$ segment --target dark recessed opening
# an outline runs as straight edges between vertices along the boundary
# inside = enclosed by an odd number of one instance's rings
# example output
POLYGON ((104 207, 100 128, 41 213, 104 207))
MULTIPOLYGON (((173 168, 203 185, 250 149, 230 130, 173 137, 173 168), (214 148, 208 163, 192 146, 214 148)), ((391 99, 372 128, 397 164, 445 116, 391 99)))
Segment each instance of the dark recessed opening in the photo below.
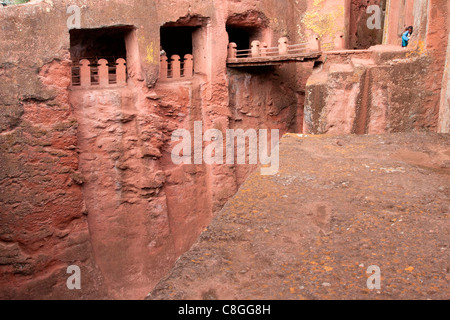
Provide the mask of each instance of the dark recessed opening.
POLYGON ((252 40, 257 38, 258 33, 259 35, 259 31, 257 28, 247 27, 231 26, 227 26, 226 28, 229 38, 229 43, 233 42, 237 44, 237 49, 240 50, 250 49, 251 43, 252 40))
POLYGON ((180 26, 167 26, 160 28, 161 47, 165 51, 167 56, 170 57, 173 55, 178 55, 182 58, 187 54, 193 54, 193 33, 200 27, 180 26))
POLYGON ((322 71, 323 69, 324 63, 321 61, 315 61, 314 64, 313 69, 313 73, 317 73, 322 71))
POLYGON ((109 84, 117 84, 117 71, 118 59, 122 59, 127 60, 127 43, 126 39, 133 33, 135 27, 129 26, 122 26, 118 27, 112 27, 93 29, 76 29, 70 30, 70 51, 72 63, 72 86, 81 86, 81 60, 88 60, 91 74, 90 85, 100 85, 99 65, 101 59, 107 60, 108 72, 109 79, 107 80, 109 84))
POLYGON ((92 62, 101 59, 105 59, 110 62, 115 61, 120 58, 127 59, 127 53, 125 41, 126 36, 133 30, 134 27, 124 26, 122 27, 112 27, 96 29, 76 29, 70 30, 70 47, 71 58, 73 62, 77 62, 82 59, 87 59, 92 62))

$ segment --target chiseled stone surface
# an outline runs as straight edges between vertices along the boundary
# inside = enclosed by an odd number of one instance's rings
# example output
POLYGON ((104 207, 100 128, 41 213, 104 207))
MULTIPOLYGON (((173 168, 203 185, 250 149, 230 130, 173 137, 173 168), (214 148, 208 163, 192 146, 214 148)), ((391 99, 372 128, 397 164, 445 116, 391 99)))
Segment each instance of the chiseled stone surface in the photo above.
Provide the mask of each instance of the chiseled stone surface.
POLYGON ((450 136, 434 134, 394 134, 366 136, 310 136, 286 135, 281 142, 281 168, 276 176, 261 176, 258 170, 251 175, 189 251, 180 258, 171 273, 161 281, 146 299, 420 299, 448 299, 449 213, 450 136), (370 291, 367 286, 367 269, 373 265, 381 268, 381 289, 370 291))
MULTIPOLYGON (((102 1, 70 0, 48 1, 33 0, 24 5, 0 7, 1 32, 0 45, 0 299, 36 299, 143 298, 173 266, 178 257, 189 249, 212 219, 235 193, 253 170, 255 166, 175 165, 170 158, 172 133, 177 129, 193 130, 194 122, 203 121, 203 129, 278 129, 282 132, 375 133, 398 131, 435 131, 447 113, 438 111, 445 59, 446 13, 445 0, 417 0, 417 20, 420 24, 410 51, 389 47, 374 49, 375 55, 365 52, 329 53, 322 66, 324 72, 313 73, 314 61, 271 67, 237 70, 226 67, 228 39, 226 26, 259 29, 254 37, 273 48, 281 37, 288 37, 291 44, 308 41, 302 21, 304 14, 321 8, 323 13, 337 12, 341 15, 325 26, 328 31, 345 30, 347 25, 361 27, 364 8, 349 0, 299 1, 250 0, 234 1, 212 0, 124 0, 102 1), (127 85, 123 76, 116 79, 121 85, 107 84, 105 66, 102 67, 102 86, 90 86, 90 71, 83 68, 82 83, 85 87, 71 87, 70 35, 67 25, 69 5, 79 5, 81 14, 81 28, 90 30, 118 26, 125 29, 127 85), (193 53, 195 75, 187 81, 160 79, 160 26, 196 26, 193 53), (70 264, 81 267, 82 290, 67 290, 67 268, 70 264), (350 16, 350 3, 357 12, 350 16), (420 10, 426 2, 430 10, 420 10), (315 83, 314 94, 308 91, 315 83), (336 78, 326 84, 327 77, 336 78)), ((327 41, 333 41, 334 35, 328 35, 327 41)), ((118 68, 124 70, 123 60, 118 68)))

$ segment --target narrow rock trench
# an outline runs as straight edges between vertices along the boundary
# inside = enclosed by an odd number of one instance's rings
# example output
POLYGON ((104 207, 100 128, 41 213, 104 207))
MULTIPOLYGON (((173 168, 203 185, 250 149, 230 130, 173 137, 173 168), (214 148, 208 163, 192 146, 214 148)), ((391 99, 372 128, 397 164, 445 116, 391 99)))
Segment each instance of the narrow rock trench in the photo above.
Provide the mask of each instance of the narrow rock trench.
MULTIPOLYGON (((171 151, 175 144, 171 136, 176 129, 186 129, 192 132, 195 121, 202 121, 205 130, 210 127, 224 131, 229 128, 274 128, 281 129, 282 134, 295 125, 298 103, 296 95, 292 99, 272 94, 273 88, 266 79, 268 75, 234 74, 231 80, 234 84, 232 88, 246 88, 230 94, 231 118, 225 121, 208 115, 202 107, 204 99, 200 84, 194 81, 180 85, 168 83, 159 85, 152 91, 131 85, 123 88, 87 90, 71 90, 70 99, 78 125, 78 141, 80 170, 84 180, 83 195, 87 211, 89 229, 95 260, 104 278, 105 284, 113 298, 143 298, 162 276, 168 272, 178 257, 189 249, 214 216, 237 191, 248 175, 255 169, 255 165, 236 165, 174 164, 171 158, 171 151), (287 118, 292 122, 278 121, 287 118)), ((291 90, 275 79, 275 85, 284 92, 291 90)))

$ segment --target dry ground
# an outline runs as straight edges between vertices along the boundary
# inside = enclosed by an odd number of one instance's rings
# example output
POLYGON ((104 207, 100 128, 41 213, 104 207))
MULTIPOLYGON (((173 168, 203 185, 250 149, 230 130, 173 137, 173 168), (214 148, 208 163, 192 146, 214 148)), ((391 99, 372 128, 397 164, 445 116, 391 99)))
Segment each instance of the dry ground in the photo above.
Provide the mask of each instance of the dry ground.
POLYGON ((281 143, 281 168, 277 176, 261 176, 258 171, 251 176, 201 236, 197 244, 179 259, 172 271, 149 295, 149 299, 449 299, 449 261, 450 136, 422 133, 375 136, 323 136, 301 137, 294 135, 285 136, 281 143), (367 268, 373 264, 381 268, 381 290, 367 289, 367 268))

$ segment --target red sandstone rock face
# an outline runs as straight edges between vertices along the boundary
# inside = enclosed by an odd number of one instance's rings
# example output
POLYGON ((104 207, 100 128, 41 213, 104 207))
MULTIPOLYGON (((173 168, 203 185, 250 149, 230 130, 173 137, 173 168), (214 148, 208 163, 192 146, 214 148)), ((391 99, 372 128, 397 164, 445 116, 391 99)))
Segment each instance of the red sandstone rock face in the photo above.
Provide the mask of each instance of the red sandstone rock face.
MULTIPOLYGON (((72 298, 93 297, 142 298, 171 267, 178 256, 190 248, 216 212, 225 204, 252 170, 253 166, 238 166, 174 165, 170 158, 172 132, 180 127, 193 131, 193 121, 202 121, 205 129, 216 128, 224 131, 228 128, 277 128, 284 132, 296 129, 303 122, 296 119, 301 112, 304 93, 302 87, 311 67, 297 68, 302 77, 297 77, 292 68, 281 69, 277 74, 239 71, 226 75, 226 48, 228 40, 224 24, 230 14, 248 24, 254 23, 245 17, 263 17, 266 22, 270 20, 255 11, 256 1, 230 5, 199 2, 189 9, 187 4, 158 3, 162 22, 178 21, 188 12, 212 19, 209 40, 205 45, 211 49, 205 59, 197 60, 197 74, 191 83, 156 83, 157 54, 149 35, 158 35, 157 31, 138 28, 136 42, 128 48, 133 54, 128 61, 129 86, 124 88, 66 91, 70 84, 68 60, 64 57, 42 66, 42 77, 36 80, 30 66, 17 67, 20 59, 11 46, 4 47, 12 52, 1 70, 3 77, 24 83, 24 79, 31 79, 21 91, 10 81, 2 82, 2 87, 7 94, 2 102, 10 111, 2 113, 1 124, 6 133, 2 146, 12 149, 7 157, 2 155, 2 170, 12 171, 16 160, 44 165, 47 170, 63 170, 58 179, 47 173, 43 179, 56 190, 34 182, 32 170, 20 174, 30 192, 46 195, 58 191, 52 199, 74 209, 52 208, 47 200, 21 201, 14 196, 16 188, 9 175, 0 180, 5 187, 1 200, 16 207, 4 206, 12 213, 2 212, 5 256, 2 266, 7 270, 18 268, 26 262, 30 265, 26 278, 21 278, 12 271, 3 272, 1 296, 12 298, 22 297, 43 298, 47 297, 72 298), (42 153, 26 152, 27 157, 20 158, 23 152, 16 147, 22 134, 35 134, 34 143, 51 148, 51 157, 44 157, 42 153), (65 269, 70 264, 81 265, 83 290, 70 292, 65 286, 65 269), (39 229, 35 215, 26 223, 11 217, 21 214, 21 206, 29 203, 26 214, 43 205, 39 219, 64 231, 61 235, 50 228, 39 229), (42 260, 36 261, 23 252, 38 250, 42 260), (29 226, 35 233, 30 240, 20 234, 29 226), (51 284, 44 286, 34 280, 40 273, 51 284), (47 241, 52 237, 60 237, 69 241, 47 241), (72 248, 80 243, 85 248, 74 252, 72 248), (54 247, 65 254, 65 259, 60 258, 54 247), (48 127, 53 129, 49 133, 38 131, 48 127), (40 129, 28 127, 29 121, 40 129), (71 240, 79 234, 83 240, 71 240), (155 87, 150 91, 143 83, 155 87), (20 289, 12 290, 16 284, 20 289), (56 214, 59 209, 64 215, 56 214), (234 91, 242 86, 244 90, 234 91)), ((91 27, 98 27, 104 18, 112 16, 123 24, 127 22, 117 18, 117 4, 83 11, 91 27)), ((57 7, 63 19, 55 24, 53 53, 62 42, 66 45, 61 54, 67 54, 67 30, 60 30, 65 27, 65 7, 57 7)), ((273 3, 275 17, 286 11, 285 4, 273 3)), ((139 24, 139 16, 126 14, 129 25, 139 24)), ((19 15, 27 19, 33 14, 29 5, 19 15)), ((285 32, 285 20, 276 22, 280 32, 285 32)), ((47 11, 47 4, 38 7, 38 16, 47 11)), ((42 49, 37 49, 36 60, 42 56, 42 49)), ((269 38, 278 39, 282 34, 276 33, 269 38)))
MULTIPOLYGON (((313 63, 262 70, 230 70, 226 68, 228 37, 225 24, 261 27, 260 34, 272 46, 280 36, 288 36, 293 43, 299 41, 299 22, 308 2, 293 3, 286 1, 118 1, 90 2, 83 10, 83 29, 114 25, 134 26, 136 30, 127 40, 129 56, 127 62, 129 86, 110 88, 70 89, 69 34, 66 25, 66 1, 33 4, 1 10, 6 38, 0 41, 0 244, 0 298, 143 298, 183 253, 189 249, 214 216, 235 193, 254 168, 248 165, 241 166, 174 165, 169 157, 174 144, 170 140, 173 131, 181 127, 192 132, 195 121, 203 121, 203 129, 280 129, 281 133, 321 130, 325 132, 382 132, 390 125, 396 130, 435 129, 436 109, 406 109, 402 100, 416 90, 403 91, 408 81, 392 85, 402 93, 394 98, 397 114, 386 117, 388 90, 382 83, 388 78, 398 78, 412 67, 422 86, 421 67, 436 71, 440 65, 430 66, 425 58, 386 70, 363 65, 350 72, 337 68, 330 91, 324 92, 326 85, 306 93, 306 121, 303 129, 303 111, 306 82, 312 71, 313 63), (203 22, 196 47, 195 76, 190 82, 158 82, 159 27, 166 23, 193 23, 195 19, 203 22), (66 288, 67 266, 80 265, 82 274, 82 291, 71 291, 66 288), (325 109, 322 123, 316 125, 316 112, 325 109), (364 101, 370 108, 358 110, 359 101, 364 101), (405 121, 418 114, 420 120, 405 121), (39 24, 39 34, 35 32, 35 24, 39 24)), ((427 106, 437 101, 432 97, 427 106)))
POLYGON ((160 118, 152 112, 138 104, 132 90, 125 88, 116 90, 75 91, 71 93, 71 103, 74 107, 75 114, 79 122, 78 132, 80 153, 80 170, 86 182, 83 188, 83 193, 88 213, 88 219, 96 261, 105 277, 106 284, 113 296, 119 298, 138 297, 144 294, 146 288, 151 285, 151 278, 163 276, 164 266, 173 262, 173 242, 168 225, 167 204, 161 189, 166 179, 158 160, 158 151, 157 144, 162 142, 162 132, 165 128, 160 118), (148 256, 153 259, 144 259, 148 256))
POLYGON ((77 142, 77 123, 68 104, 69 65, 66 61, 62 63, 54 62, 43 67, 39 75, 39 80, 45 88, 53 93, 52 99, 19 98, 19 102, 23 109, 23 114, 17 127, 0 135, 1 148, 0 165, 0 295, 3 298, 55 298, 62 297, 73 298, 94 297, 101 298, 107 295, 102 283, 102 277, 94 262, 84 202, 80 186, 83 182, 78 171, 77 142), (69 292, 65 286, 67 266, 75 264, 81 268, 85 277, 82 283, 90 283, 81 297, 77 292, 69 292))
MULTIPOLYGON (((351 9, 349 27, 349 49, 367 49, 374 45, 381 44, 383 39, 383 28, 379 29, 369 29, 367 26, 367 20, 372 15, 367 13, 367 8, 372 5, 376 5, 380 6, 381 10, 385 9, 386 0, 351 0, 351 9)), ((382 27, 384 24, 384 18, 383 16, 382 27)))
POLYGON ((330 134, 352 133, 361 134, 377 134, 389 132, 400 132, 418 130, 437 131, 439 120, 439 107, 436 101, 440 94, 440 85, 437 91, 436 85, 431 85, 428 78, 422 75, 435 71, 438 77, 442 77, 442 73, 437 70, 434 62, 442 60, 441 54, 435 56, 431 50, 427 54, 407 50, 394 46, 374 46, 368 53, 372 55, 360 58, 355 55, 343 63, 340 54, 328 56, 328 62, 322 72, 315 74, 309 79, 307 87, 307 101, 305 107, 305 133, 330 134))
POLYGON ((214 219, 193 247, 179 259, 169 274, 150 293, 147 299, 269 300, 394 299, 445 299, 448 294, 448 273, 445 267, 449 257, 444 245, 449 229, 448 213, 450 142, 449 136, 433 133, 402 133, 389 135, 299 136, 295 134, 286 135, 281 142, 280 174, 268 177, 254 172, 221 212, 214 219), (382 269, 382 290, 369 290, 367 286, 367 268, 374 265, 382 269))

